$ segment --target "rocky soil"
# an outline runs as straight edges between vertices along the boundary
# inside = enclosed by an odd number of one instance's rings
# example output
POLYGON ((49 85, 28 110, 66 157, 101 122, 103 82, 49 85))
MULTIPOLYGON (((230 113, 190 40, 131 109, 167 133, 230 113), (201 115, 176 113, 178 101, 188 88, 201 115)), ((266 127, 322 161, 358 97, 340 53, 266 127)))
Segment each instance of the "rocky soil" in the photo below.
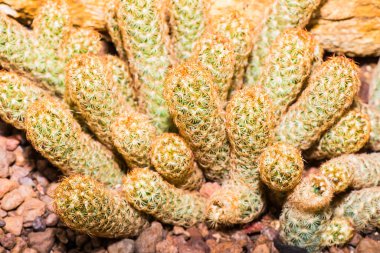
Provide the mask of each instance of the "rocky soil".
MULTIPOLYGON (((15 253, 21 252, 28 253, 46 253, 50 252, 59 253, 63 252, 130 253, 134 252, 142 253, 231 253, 250 252, 254 253, 295 252, 306 252, 303 250, 283 245, 278 238, 279 223, 277 210, 269 208, 269 212, 258 221, 243 227, 237 227, 226 230, 217 230, 209 229, 203 224, 186 229, 179 227, 167 226, 155 221, 137 238, 117 240, 112 240, 97 238, 91 238, 87 235, 79 234, 66 227, 53 212, 52 203, 52 195, 61 175, 55 168, 44 159, 30 146, 23 133, 0 121, 0 253, 10 252, 15 253)), ((325 251, 332 253, 347 253, 351 252, 366 253, 380 252, 380 235, 378 230, 367 234, 356 234, 349 244, 341 248, 333 247, 325 251)), ((373 62, 361 64, 363 84, 362 97, 366 98, 367 88, 373 67, 373 62)), ((202 189, 202 193, 209 194, 219 185, 208 183, 202 189)))

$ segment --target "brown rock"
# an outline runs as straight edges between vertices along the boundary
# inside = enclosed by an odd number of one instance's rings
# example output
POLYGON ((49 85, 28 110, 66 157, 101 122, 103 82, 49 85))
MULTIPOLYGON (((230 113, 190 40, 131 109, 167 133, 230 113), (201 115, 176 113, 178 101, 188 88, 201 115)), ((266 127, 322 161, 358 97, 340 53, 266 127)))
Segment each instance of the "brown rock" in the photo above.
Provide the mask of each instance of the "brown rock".
POLYGON ((0 253, 7 253, 7 250, 4 248, 0 246, 0 253))
POLYGON ((33 232, 28 234, 28 246, 36 250, 40 253, 48 253, 52 248, 54 244, 54 237, 55 229, 51 228, 46 229, 46 231, 42 232, 33 232))
POLYGON ((380 242, 378 242, 374 240, 367 238, 363 238, 359 243, 356 249, 356 252, 359 253, 376 253, 380 252, 380 242))
POLYGON ((353 246, 356 247, 362 239, 363 238, 359 233, 355 233, 354 235, 348 244, 353 246))
POLYGON ((175 235, 184 235, 184 237, 188 239, 190 237, 190 233, 183 228, 184 227, 174 226, 172 232, 175 235))
POLYGON ((11 217, 5 217, 4 220, 6 224, 4 228, 5 230, 6 231, 18 236, 20 235, 23 227, 23 217, 21 216, 15 216, 11 217))
POLYGON ((195 247, 188 244, 183 244, 181 245, 180 245, 178 249, 178 253, 205 253, 206 251, 204 249, 195 247))
POLYGON ((156 253, 178 253, 178 248, 175 242, 170 235, 168 238, 161 242, 157 243, 156 248, 156 253))
POLYGON ((4 178, 0 178, 0 199, 7 193, 15 189, 19 186, 18 183, 4 178))
POLYGON ((7 153, 6 149, 2 146, 0 146, 0 178, 4 178, 9 176, 9 166, 7 157, 7 153))
POLYGON ((27 185, 21 185, 18 189, 19 193, 21 194, 24 199, 30 198, 37 197, 37 195, 34 191, 32 187, 27 185))
POLYGON ((154 253, 156 248, 156 244, 161 241, 162 241, 163 237, 163 229, 162 225, 158 222, 152 222, 151 226, 143 231, 137 239, 135 243, 136 251, 138 253, 145 253, 150 252, 154 253))
POLYGON ((7 151, 7 162, 9 166, 15 163, 16 159, 16 156, 13 152, 7 151))
POLYGON ((3 236, 0 237, 0 244, 6 249, 11 250, 16 244, 16 236, 10 233, 8 233, 3 236))
POLYGON ((9 151, 13 151, 19 146, 20 142, 19 138, 16 136, 9 136, 8 138, 7 136, 6 145, 6 149, 9 151))
POLYGON ((112 244, 111 244, 107 247, 108 253, 133 253, 135 252, 135 248, 134 241, 130 239, 124 239, 122 240, 121 240, 112 244))
POLYGON ((52 198, 47 195, 42 195, 44 196, 40 196, 40 200, 44 202, 46 204, 47 210, 51 211, 49 212, 53 212, 55 211, 54 209, 53 202, 54 202, 52 198))
POLYGON ((7 216, 7 212, 1 209, 0 210, 0 218, 4 218, 3 217, 7 216))
POLYGON ((48 187, 46 193, 49 197, 52 197, 50 198, 54 197, 54 192, 57 187, 58 187, 59 183, 51 183, 48 187))
POLYGON ((20 237, 16 237, 16 243, 15 247, 11 250, 11 253, 24 253, 27 246, 27 243, 20 237))
POLYGON ((6 211, 8 211, 16 208, 24 201, 24 197, 22 196, 18 190, 19 189, 15 189, 5 194, 1 202, 1 208, 6 211))
POLYGON ((229 241, 218 243, 214 240, 207 240, 206 242, 210 249, 210 253, 239 253, 243 252, 243 250, 241 246, 233 242, 229 241))
POLYGON ((28 175, 32 169, 32 167, 26 166, 19 166, 16 164, 10 167, 11 180, 14 181, 18 182, 20 178, 24 177, 28 175))
POLYGON ((24 222, 33 222, 38 216, 42 216, 45 212, 46 208, 46 204, 42 201, 38 199, 34 198, 29 198, 25 200, 25 202, 17 209, 16 213, 19 215, 23 216, 24 220, 24 222))
POLYGON ((271 253, 270 248, 267 244, 261 244, 257 246, 256 246, 254 250, 253 249, 252 253, 271 253))
POLYGON ((198 226, 199 232, 200 232, 202 237, 205 238, 208 236, 209 236, 209 232, 208 228, 204 223, 200 223, 198 226))
POLYGON ((55 226, 58 222, 59 218, 55 213, 51 213, 46 217, 45 221, 47 226, 55 226))
POLYGON ((38 253, 38 251, 34 249, 30 248, 25 248, 27 249, 24 249, 23 253, 38 253))

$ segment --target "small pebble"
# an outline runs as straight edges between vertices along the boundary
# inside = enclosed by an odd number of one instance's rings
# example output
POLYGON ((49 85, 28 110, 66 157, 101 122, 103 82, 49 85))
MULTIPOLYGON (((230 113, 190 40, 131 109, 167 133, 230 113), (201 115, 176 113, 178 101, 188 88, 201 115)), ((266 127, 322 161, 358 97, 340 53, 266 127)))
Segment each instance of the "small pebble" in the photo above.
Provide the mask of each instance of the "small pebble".
POLYGON ((36 232, 40 232, 45 231, 46 227, 45 220, 40 216, 39 216, 35 219, 34 220, 32 224, 33 230, 36 232))

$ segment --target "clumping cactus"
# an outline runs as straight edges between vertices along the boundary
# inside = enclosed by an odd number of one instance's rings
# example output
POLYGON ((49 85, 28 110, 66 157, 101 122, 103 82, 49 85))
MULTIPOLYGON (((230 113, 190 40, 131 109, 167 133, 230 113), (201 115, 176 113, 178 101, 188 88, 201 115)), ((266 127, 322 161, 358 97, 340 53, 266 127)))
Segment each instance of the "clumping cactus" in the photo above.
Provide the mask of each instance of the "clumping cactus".
POLYGON ((218 33, 230 40, 232 44, 234 49, 235 59, 235 64, 233 80, 231 90, 237 90, 243 87, 243 80, 245 69, 248 63, 248 58, 253 46, 251 34, 252 34, 252 29, 251 24, 245 15, 241 12, 237 10, 229 8, 227 8, 216 16, 212 18, 210 26, 210 30, 214 32, 218 33))
POLYGON ((262 190, 260 186, 258 167, 255 160, 267 145, 271 143, 273 135, 273 109, 269 98, 261 86, 240 90, 235 94, 228 104, 226 111, 226 121, 228 135, 232 148, 232 167, 230 173, 230 179, 224 183, 222 188, 214 193, 209 200, 207 206, 207 218, 210 224, 214 226, 225 226, 250 222, 264 211, 265 203, 262 194, 262 190))
POLYGON ((280 216, 280 238, 286 243, 290 245, 299 247, 304 248, 308 250, 308 252, 319 252, 324 247, 323 243, 322 236, 326 230, 329 225, 330 220, 332 213, 330 209, 326 208, 319 211, 313 212, 304 211, 297 208, 293 206, 288 203, 286 203, 280 216))
POLYGON ((117 14, 117 10, 119 6, 120 0, 110 0, 106 6, 105 12, 105 16, 106 26, 108 32, 115 47, 119 57, 124 60, 127 60, 127 54, 125 49, 124 48, 123 40, 122 38, 121 29, 118 22, 117 14))
POLYGON ((326 176, 314 174, 310 174, 304 178, 299 185, 297 185, 293 192, 289 195, 288 199, 288 203, 289 203, 298 209, 302 210, 306 212, 314 212, 322 209, 328 207, 333 197, 334 189, 332 184, 326 176))
POLYGON ((110 127, 116 117, 131 110, 131 106, 127 103, 127 99, 123 93, 124 87, 120 83, 113 81, 112 68, 107 68, 107 60, 100 56, 90 55, 82 55, 76 57, 68 64, 66 74, 66 90, 65 94, 66 100, 70 101, 79 112, 79 114, 85 121, 88 126, 101 142, 111 148, 113 144, 110 127))
POLYGON ((198 168, 192 151, 186 142, 178 135, 170 133, 165 133, 155 138, 151 148, 151 162, 155 169, 165 180, 179 188, 187 190, 198 190, 204 181, 203 172, 198 168))
POLYGON ((140 83, 140 103, 143 108, 152 119, 154 124, 160 131, 164 132, 168 130, 171 124, 169 112, 163 96, 163 85, 165 76, 171 61, 168 48, 168 44, 170 40, 167 26, 165 22, 165 8, 161 5, 166 1, 156 0, 119 0, 116 16, 122 35, 122 39, 124 44, 124 48, 127 52, 128 60, 131 71, 135 81, 140 83))
POLYGON ((345 244, 350 241, 350 240, 353 236, 355 231, 353 226, 351 220, 345 217, 333 217, 331 221, 330 220, 326 228, 323 232, 321 236, 322 241, 322 245, 328 247, 336 245, 341 246, 345 244))
POLYGON ((169 224, 188 227, 204 221, 205 219, 205 213, 206 201, 202 196, 195 192, 191 192, 176 188, 161 178, 159 174, 146 168, 137 168, 128 173, 123 183, 123 191, 129 203, 137 209, 151 215, 161 221, 169 224))
POLYGON ((64 179, 55 190, 54 203, 55 212, 59 215, 60 219, 69 227, 79 232, 87 234, 91 236, 96 236, 110 238, 137 236, 149 224, 145 215, 136 210, 128 204, 127 200, 117 192, 108 188, 90 177, 84 176, 74 175, 64 179))
POLYGON ((258 31, 254 39, 254 46, 252 52, 250 61, 248 65, 246 76, 247 84, 251 85, 255 85, 259 79, 260 76, 271 46, 272 44, 281 32, 288 28, 304 28, 308 23, 312 13, 317 8, 320 3, 320 0, 278 0, 273 3, 270 10, 267 14, 264 21, 258 31))
POLYGON ((22 76, 12 72, 0 71, 0 115, 1 119, 19 129, 25 130, 25 123, 24 123, 27 107, 35 101, 41 98, 46 97, 50 97, 50 93, 37 86, 37 84, 22 76))
POLYGON ((339 202, 337 206, 334 210, 334 216, 339 217, 346 217, 351 219, 355 228, 359 232, 365 232, 373 230, 375 228, 380 228, 380 187, 374 187, 372 188, 367 188, 359 190, 353 191, 348 194, 339 202))
POLYGON ((230 149, 228 143, 224 119, 222 115, 222 104, 217 91, 217 87, 213 82, 211 74, 197 61, 191 60, 183 63, 175 67, 169 72, 165 81, 165 97, 175 124, 178 128, 180 133, 191 147, 194 153, 196 159, 208 179, 220 181, 226 176, 229 168, 229 157, 230 149))
POLYGON ((370 149, 374 151, 380 151, 380 110, 374 106, 373 105, 369 105, 362 103, 358 103, 360 110, 364 113, 368 115, 370 121, 371 129, 369 140, 366 146, 370 149))
MULTIPOLYGON (((301 91, 309 75, 313 60, 313 54, 315 43, 313 37, 308 32, 301 29, 291 28, 293 29, 288 29, 281 33, 273 43, 264 65, 262 69, 262 73, 258 83, 263 86, 272 100, 275 111, 276 121, 278 121, 288 108, 290 104, 294 102, 301 91)), ((249 85, 257 85, 256 83, 252 83, 249 85)))
POLYGON ((181 60, 188 58, 191 56, 193 48, 198 39, 200 38, 205 30, 208 18, 209 0, 168 0, 167 3, 169 4, 168 8, 170 19, 172 41, 174 52, 177 58, 181 60))
POLYGON ((286 192, 291 190, 298 185, 302 178, 304 166, 301 153, 299 150, 288 144, 282 143, 276 143, 271 146, 265 149, 258 159, 258 165, 260 173, 260 177, 263 182, 272 190, 282 192, 286 192))
POLYGON ((64 71, 65 63, 72 55, 90 52, 99 53, 102 48, 100 41, 100 35, 94 31, 90 31, 83 29, 74 29, 71 25, 66 4, 60 1, 48 1, 41 8, 33 23, 33 31, 29 30, 3 14, 0 15, 0 44, 3 45, 0 49, 0 65, 4 68, 21 73, 31 78, 42 82, 49 88, 58 93, 62 94, 64 90, 64 71))
POLYGON ((213 32, 214 33, 208 32, 203 35, 195 45, 193 57, 199 61, 207 70, 209 70, 214 78, 214 81, 218 87, 218 92, 220 97, 223 102, 227 101, 228 93, 230 88, 235 66, 235 59, 234 48, 232 42, 228 39, 224 37, 220 34, 213 32))
POLYGON ((147 115, 135 112, 122 115, 115 119, 111 126, 111 131, 113 143, 117 150, 123 157, 127 164, 130 168, 149 167, 150 165, 150 159, 149 157, 152 143, 158 132, 147 115))
POLYGON ((380 110, 380 59, 375 69, 374 70, 372 80, 370 85, 369 94, 369 104, 380 110))
POLYGON ((306 156, 309 159, 320 159, 336 157, 340 155, 355 153, 365 146, 370 137, 371 129, 370 120, 367 114, 363 113, 357 108, 353 108, 343 115, 335 125, 322 135, 321 139, 319 140, 317 144, 307 151, 306 156))
POLYGON ((44 98, 35 102, 28 107, 25 118, 26 136, 36 150, 38 151, 54 165, 58 167, 65 175, 76 174, 81 174, 91 176, 96 179, 109 185, 114 186, 121 183, 121 179, 123 174, 117 161, 112 152, 83 132, 80 126, 75 120, 72 114, 64 104, 52 98, 44 98))
POLYGON ((305 150, 311 147, 313 143, 319 139, 323 133, 337 121, 351 105, 358 91, 360 83, 357 66, 349 59, 342 57, 332 57, 321 65, 312 76, 307 87, 302 93, 297 102, 292 105, 281 120, 276 130, 276 135, 278 140, 289 143, 298 148, 305 150))
POLYGON ((369 187, 380 186, 380 153, 372 153, 368 154, 358 154, 344 155, 330 160, 321 165, 320 169, 322 173, 331 181, 334 187, 334 191, 337 193, 342 192, 349 187, 356 189, 367 188, 369 187))

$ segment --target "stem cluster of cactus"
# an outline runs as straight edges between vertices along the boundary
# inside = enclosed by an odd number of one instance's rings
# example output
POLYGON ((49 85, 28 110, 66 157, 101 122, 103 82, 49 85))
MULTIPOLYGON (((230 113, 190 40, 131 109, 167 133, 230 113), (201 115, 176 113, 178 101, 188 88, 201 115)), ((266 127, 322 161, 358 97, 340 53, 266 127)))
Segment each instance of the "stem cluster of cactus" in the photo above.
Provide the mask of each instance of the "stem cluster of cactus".
POLYGON ((323 49, 310 33, 303 29, 320 0, 276 0, 261 24, 254 29, 242 13, 229 7, 216 16, 210 16, 208 0, 113 0, 106 9, 107 29, 119 57, 101 53, 100 36, 95 31, 72 27, 64 3, 47 1, 33 23, 33 30, 29 30, 4 15, 0 15, 0 65, 7 70, 0 71, 0 118, 25 132, 27 138, 36 149, 65 175, 55 193, 55 208, 62 221, 71 228, 91 235, 111 238, 137 236, 148 223, 148 216, 169 224, 189 227, 203 221, 214 228, 249 223, 260 216, 272 204, 282 209, 280 238, 286 243, 315 252, 332 245, 343 245, 352 237, 354 229, 364 231, 379 227, 380 199, 380 153, 365 153, 380 150, 380 112, 375 101, 368 106, 356 97, 360 86, 358 68, 353 61, 341 56, 323 59, 323 49), (221 187, 207 198, 198 192, 207 180, 220 183, 221 187), (323 160, 319 168, 307 171, 314 160, 323 160))

